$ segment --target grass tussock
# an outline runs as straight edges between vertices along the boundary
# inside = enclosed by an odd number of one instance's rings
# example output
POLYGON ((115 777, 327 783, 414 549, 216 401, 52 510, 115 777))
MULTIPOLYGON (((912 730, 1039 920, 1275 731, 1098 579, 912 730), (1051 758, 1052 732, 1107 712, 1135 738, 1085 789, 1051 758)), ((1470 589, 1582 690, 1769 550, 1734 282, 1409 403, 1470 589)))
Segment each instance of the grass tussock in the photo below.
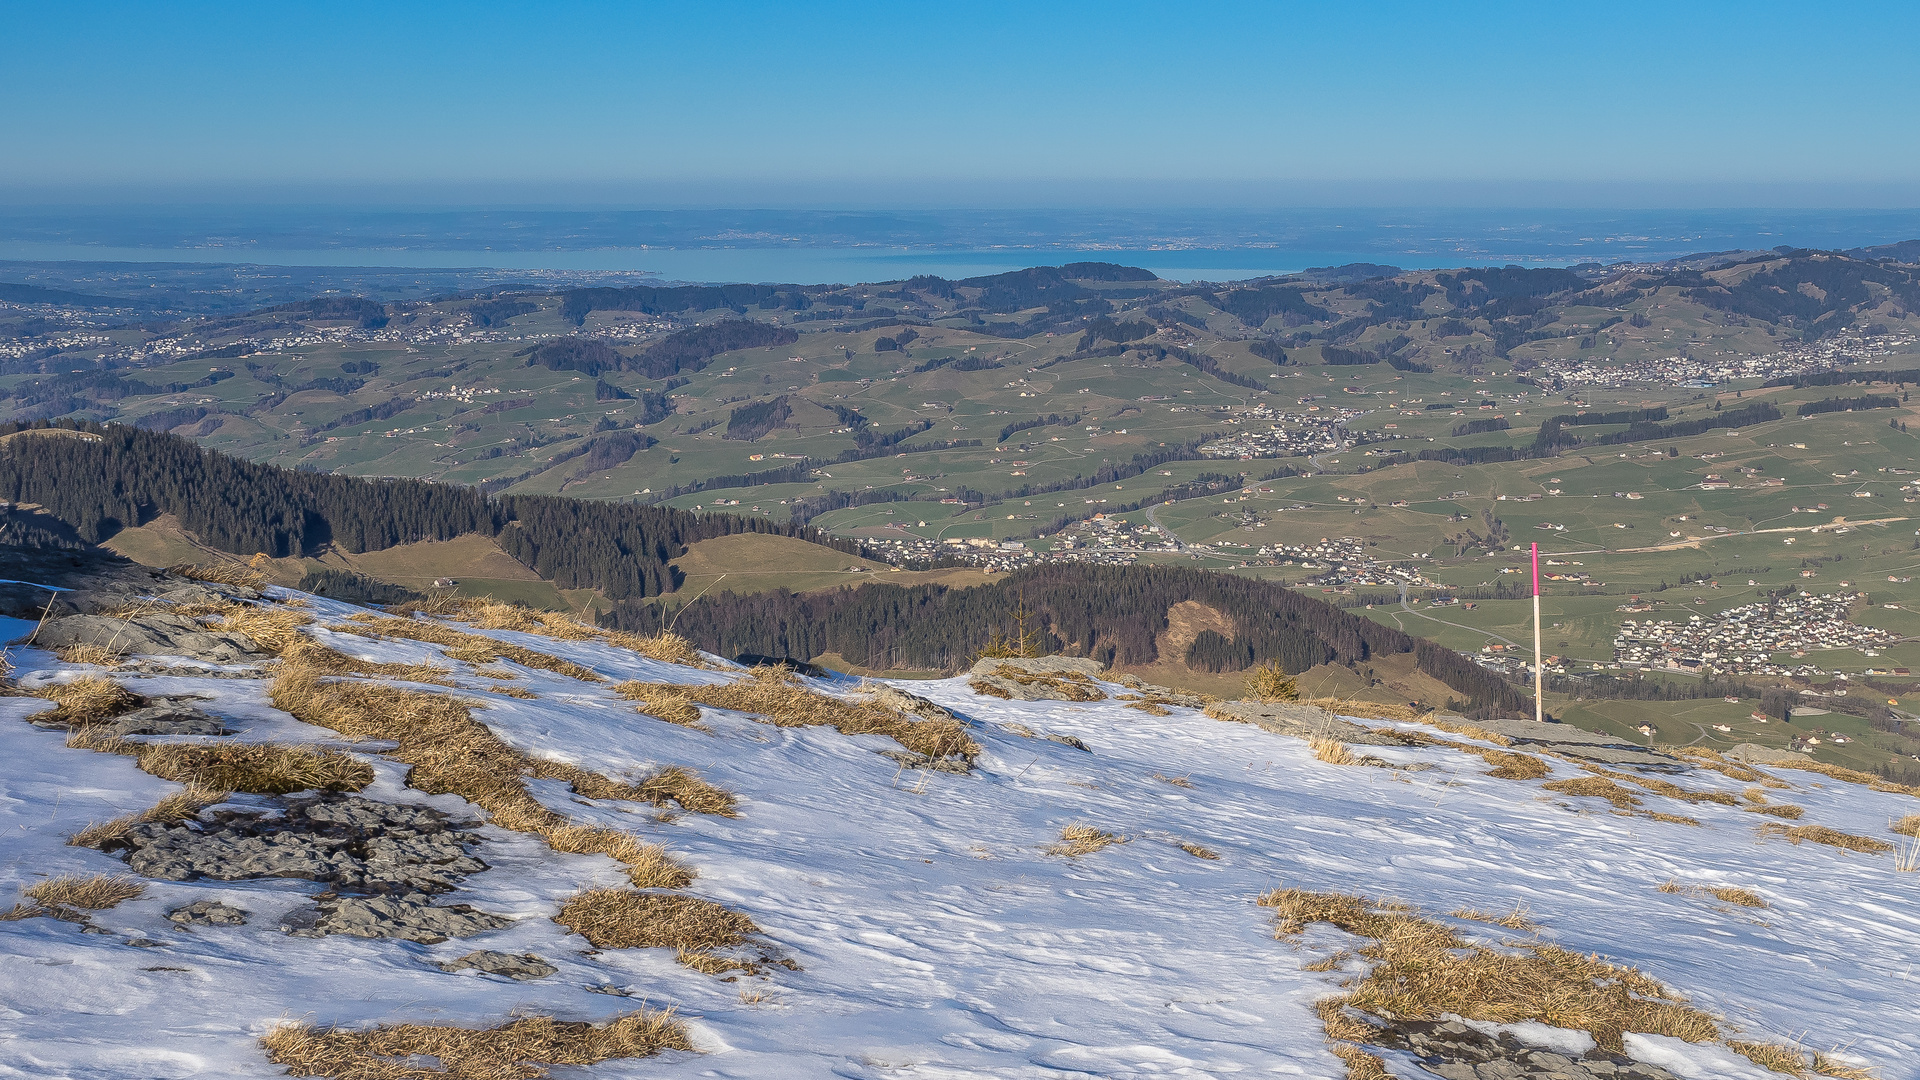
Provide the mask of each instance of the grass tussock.
POLYGON ((374 638, 397 638, 420 641, 440 646, 449 658, 473 665, 489 665, 504 660, 529 668, 548 671, 585 682, 596 683, 606 681, 597 672, 571 661, 482 635, 463 632, 434 622, 404 617, 381 617, 369 621, 340 624, 329 629, 374 638))
POLYGON ((712 976, 723 976, 733 972, 756 974, 760 972, 762 966, 754 961, 703 950, 682 948, 676 951, 675 961, 684 967, 712 976))
POLYGON ((588 889, 569 898, 552 920, 583 937, 596 948, 648 948, 661 947, 700 952, 737 947, 760 931, 750 918, 707 899, 689 896, 641 892, 624 889, 588 889))
POLYGON ((1715 771, 1741 782, 1757 784, 1770 789, 1784 789, 1791 786, 1749 765, 1728 760, 1717 751, 1702 747, 1667 747, 1663 749, 1674 756, 1686 759, 1698 766, 1715 771))
POLYGON ((194 818, 205 808, 225 801, 230 792, 190 785, 183 790, 170 794, 151 808, 136 814, 123 816, 103 823, 91 824, 68 841, 74 846, 102 849, 123 839, 132 827, 139 824, 156 823, 173 824, 194 818))
POLYGON ((242 635, 255 643, 263 651, 278 655, 298 641, 306 639, 300 628, 313 623, 312 617, 290 607, 276 605, 237 603, 226 604, 215 616, 219 630, 242 635))
POLYGON ((1156 772, 1150 778, 1178 787, 1192 790, 1195 786, 1186 775, 1172 777, 1156 772))
POLYGON ((1355 1045, 1375 1040, 1376 1029, 1346 1013, 1349 1007, 1374 1016, 1435 1020, 1443 1013, 1504 1024, 1532 1021, 1589 1032, 1602 1049, 1620 1054, 1625 1032, 1663 1035, 1694 1043, 1719 1039, 1720 1031, 1714 1020, 1641 971, 1545 944, 1508 942, 1499 950, 1469 942, 1447 926, 1420 917, 1400 905, 1385 905, 1357 896, 1275 888, 1257 901, 1275 912, 1277 936, 1294 938, 1312 924, 1327 923, 1370 941, 1356 951, 1374 965, 1365 978, 1353 983, 1349 995, 1321 1003, 1320 1012, 1330 1040, 1355 1045))
POLYGON ((308 639, 304 639, 291 645, 280 653, 283 662, 308 670, 334 675, 359 675, 453 687, 457 685, 448 679, 452 670, 444 666, 424 663, 402 664, 368 661, 353 657, 308 639))
POLYGON ((1459 909, 1450 913, 1452 917, 1499 926, 1530 934, 1536 934, 1543 928, 1532 919, 1528 910, 1517 903, 1512 910, 1504 914, 1500 914, 1472 908, 1459 909))
POLYGON ((71 728, 80 728, 106 721, 141 706, 145 701, 109 678, 97 676, 87 676, 66 682, 52 684, 30 691, 32 695, 54 701, 58 706, 54 711, 36 714, 30 718, 42 723, 50 723, 71 728))
POLYGON ((1201 859, 1211 861, 1220 859, 1219 853, 1203 845, 1189 841, 1179 841, 1176 846, 1187 853, 1201 859))
POLYGON ((230 586, 259 589, 267 583, 265 575, 244 564, 237 562, 221 561, 203 566, 187 563, 176 564, 167 568, 168 572, 195 580, 230 586))
POLYGON ((1310 740, 1310 746, 1315 757, 1322 762, 1335 765, 1352 766, 1360 764, 1360 759, 1343 743, 1329 737, 1315 737, 1310 740))
POLYGON ((685 666, 706 668, 711 666, 691 641, 672 632, 664 630, 658 634, 647 636, 627 632, 609 631, 604 634, 608 644, 634 652, 653 660, 685 666))
POLYGON ((285 794, 309 790, 333 792, 359 791, 375 779, 370 765, 337 750, 310 747, 240 743, 168 744, 137 744, 132 748, 141 769, 155 776, 209 790, 263 794, 285 794))
POLYGON ((1791 820, 1798 820, 1805 814, 1804 808, 1797 805, 1781 803, 1746 807, 1747 812, 1791 820))
POLYGON ((1866 786, 1875 791, 1903 794, 1920 798, 1920 787, 1893 782, 1873 774, 1796 756, 1794 760, 1772 763, 1774 767, 1813 772, 1834 779, 1866 786))
POLYGON ((1879 854, 1894 850, 1895 844, 1874 838, 1848 834, 1825 826, 1811 825, 1789 827, 1775 823, 1768 823, 1762 827, 1762 835, 1776 835, 1784 837, 1793 843, 1811 842, 1864 853, 1879 854))
POLYGON ((1641 805, 1640 800, 1625 788, 1604 777, 1590 776, 1550 782, 1542 785, 1544 789, 1576 797, 1594 797, 1604 799, 1618 809, 1631 809, 1641 805))
POLYGON ((1703 823, 1697 819, 1687 816, 1655 811, 1650 811, 1642 815, 1650 819, 1666 823, 1679 824, 1695 827, 1703 827, 1703 823))
POLYGON ((127 900, 137 899, 144 894, 144 886, 130 877, 118 875, 65 875, 38 882, 22 890, 24 896, 50 909, 107 910, 127 900))
POLYGON ((523 1016, 496 1028, 480 1029, 402 1024, 357 1031, 296 1024, 280 1025, 260 1040, 269 1061, 297 1077, 326 1077, 335 1080, 532 1080, 550 1075, 548 1066, 585 1066, 610 1060, 647 1057, 665 1050, 693 1050, 686 1027, 667 1011, 640 1010, 618 1016, 603 1024, 564 1022, 541 1016, 523 1016), (427 1058, 438 1060, 437 1069, 416 1063, 427 1058))
POLYGON ((1059 841, 1046 849, 1048 854, 1069 857, 1077 857, 1091 854, 1113 845, 1127 843, 1129 838, 1100 830, 1092 826, 1083 824, 1072 824, 1062 829, 1059 841))
POLYGON ((1659 886, 1658 892, 1699 897, 1710 896, 1720 901, 1742 907, 1761 909, 1769 908, 1770 904, 1763 896, 1751 890, 1733 886, 1715 886, 1683 883, 1675 879, 1671 879, 1659 886))
POLYGON ((731 817, 736 815, 736 797, 731 793, 704 780, 695 771, 679 766, 672 766, 663 769, 638 782, 635 786, 640 798, 660 807, 674 802, 689 812, 731 817))
POLYGON ((1580 765, 1585 771, 1616 780, 1621 780, 1656 794, 1692 804, 1706 802, 1730 806, 1738 805, 1739 799, 1728 792, 1701 792, 1689 790, 1665 780, 1608 769, 1599 765, 1588 763, 1580 765))
POLYGON ((1908 815, 1895 822, 1889 827, 1893 833, 1914 837, 1920 837, 1920 815, 1908 815))
POLYGON ((301 720, 354 738, 391 740, 398 744, 388 755, 409 765, 408 785, 426 792, 457 794, 485 810, 494 825, 542 836, 558 850, 579 850, 560 843, 586 844, 583 835, 606 833, 626 840, 600 839, 592 850, 626 862, 630 878, 652 882, 663 876, 691 880, 691 870, 668 874, 661 867, 677 867, 662 850, 614 830, 583 830, 535 800, 524 785, 524 773, 565 780, 586 797, 627 790, 626 785, 562 763, 536 761, 507 745, 473 717, 466 703, 445 694, 330 679, 325 673, 284 659, 268 694, 274 705, 301 720))
POLYGON ((846 701, 813 692, 797 681, 789 670, 779 667, 754 668, 749 677, 718 685, 623 683, 618 690, 629 699, 653 702, 679 701, 746 713, 781 727, 830 726, 848 735, 876 734, 889 737, 906 749, 933 758, 959 757, 971 761, 981 750, 957 719, 910 719, 882 706, 860 701, 846 701))
POLYGON ((539 833, 554 851, 572 854, 605 855, 623 864, 626 876, 637 889, 683 889, 694 880, 694 872, 672 858, 665 848, 645 842, 631 834, 620 830, 583 825, 565 825, 548 828, 539 833))
POLYGON ((66 664, 112 667, 123 661, 126 655, 106 645, 86 643, 66 646, 55 651, 55 655, 66 664))
POLYGON ((537 699, 538 695, 526 689, 509 685, 493 684, 486 688, 487 692, 501 695, 518 699, 537 699))
POLYGON ((638 711, 663 721, 701 730, 706 730, 700 723, 700 712, 683 688, 677 684, 651 683, 629 681, 617 684, 613 690, 626 699, 638 702, 638 711))
POLYGON ((1487 775, 1502 779, 1525 780, 1538 779, 1551 774, 1551 767, 1540 758, 1527 754, 1463 747, 1470 752, 1474 752, 1493 767, 1487 775))
POLYGON ((1249 699, 1270 703, 1295 701, 1299 696, 1297 680, 1286 672, 1277 661, 1270 661, 1251 669, 1245 683, 1245 693, 1249 699))

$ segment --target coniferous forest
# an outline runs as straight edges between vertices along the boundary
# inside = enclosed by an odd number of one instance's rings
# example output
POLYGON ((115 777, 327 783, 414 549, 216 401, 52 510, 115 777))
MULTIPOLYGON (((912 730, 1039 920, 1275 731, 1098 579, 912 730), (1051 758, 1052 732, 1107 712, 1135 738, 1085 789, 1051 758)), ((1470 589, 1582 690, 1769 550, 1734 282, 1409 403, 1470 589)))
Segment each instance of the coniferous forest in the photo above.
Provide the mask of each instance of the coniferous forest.
POLYGON ((1012 574, 990 585, 963 588, 929 585, 907 587, 876 583, 804 595, 786 591, 705 596, 676 613, 651 603, 623 603, 602 618, 609 626, 651 634, 673 619, 675 630, 709 651, 726 656, 748 654, 807 660, 829 652, 875 670, 906 668, 953 670, 971 663, 995 632, 1009 632, 1023 604, 1042 633, 1045 651, 1063 651, 1119 665, 1148 664, 1158 659, 1156 637, 1167 629, 1167 610, 1181 601, 1194 600, 1224 613, 1235 625, 1234 637, 1216 634, 1190 658, 1197 668, 1236 672, 1273 658, 1294 674, 1321 663, 1358 663, 1374 657, 1412 652, 1417 668, 1455 689, 1467 707, 1525 711, 1529 700, 1507 682, 1448 649, 1346 612, 1277 584, 1180 567, 1114 567, 1083 564, 1056 564, 1012 574))
POLYGON ((615 601, 653 596, 678 588, 678 573, 667 564, 696 540, 754 531, 791 536, 857 554, 854 542, 831 540, 817 530, 748 517, 546 496, 487 496, 475 488, 407 479, 367 479, 280 469, 209 451, 184 438, 115 424, 64 421, 0 425, 0 437, 29 432, 0 444, 0 500, 41 505, 92 543, 169 513, 204 544, 237 555, 301 556, 315 554, 330 543, 355 553, 478 533, 495 539, 506 553, 562 588, 594 588, 615 601))

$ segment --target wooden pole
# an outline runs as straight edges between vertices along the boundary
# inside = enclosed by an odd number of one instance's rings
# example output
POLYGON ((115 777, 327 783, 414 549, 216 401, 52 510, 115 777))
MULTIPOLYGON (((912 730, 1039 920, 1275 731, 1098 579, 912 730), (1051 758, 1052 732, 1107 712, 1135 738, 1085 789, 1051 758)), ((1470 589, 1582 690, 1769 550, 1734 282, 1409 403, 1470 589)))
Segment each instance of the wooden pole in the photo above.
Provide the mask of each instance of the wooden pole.
POLYGON ((1544 672, 1542 642, 1538 544, 1534 542, 1531 546, 1532 568, 1532 601, 1533 605, 1535 669, 1535 720, 1544 722, 1544 672))

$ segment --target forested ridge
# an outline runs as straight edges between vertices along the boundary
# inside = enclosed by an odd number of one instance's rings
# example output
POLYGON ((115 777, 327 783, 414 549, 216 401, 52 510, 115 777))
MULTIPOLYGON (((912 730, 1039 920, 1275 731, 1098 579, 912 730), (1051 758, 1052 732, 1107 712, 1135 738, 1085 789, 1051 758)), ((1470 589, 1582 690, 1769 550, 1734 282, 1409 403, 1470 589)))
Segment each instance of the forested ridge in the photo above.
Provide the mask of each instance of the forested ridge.
POLYGON ((281 469, 206 450, 186 438, 115 424, 40 422, 0 426, 0 500, 40 505, 94 543, 169 513, 204 544, 236 555, 311 556, 330 543, 350 552, 375 551, 413 542, 480 534, 495 539, 506 553, 562 588, 593 588, 616 600, 658 595, 678 588, 679 574, 667 564, 699 539, 753 532, 792 536, 857 554, 857 543, 829 539, 816 529, 745 517, 550 496, 487 496, 475 488, 408 479, 368 479, 281 469))
POLYGON ((829 652, 870 668, 956 669, 973 661, 993 633, 1010 628, 1021 605, 1034 614, 1047 648, 1121 665, 1148 664, 1159 658, 1155 639, 1167 629, 1167 611, 1178 602, 1193 600, 1225 613, 1236 632, 1209 651, 1204 667, 1235 672, 1272 658, 1294 673, 1321 663, 1357 663, 1381 655, 1415 653, 1416 667, 1453 688, 1467 706, 1525 711, 1528 703, 1514 687, 1450 650, 1349 613, 1276 584, 1181 567, 1112 567, 1081 564, 1056 564, 1015 573, 990 585, 963 588, 870 584, 818 593, 771 592, 709 595, 671 615, 655 604, 622 603, 602 619, 610 626, 642 632, 657 632, 668 618, 700 647, 724 656, 750 654, 808 660, 829 652))

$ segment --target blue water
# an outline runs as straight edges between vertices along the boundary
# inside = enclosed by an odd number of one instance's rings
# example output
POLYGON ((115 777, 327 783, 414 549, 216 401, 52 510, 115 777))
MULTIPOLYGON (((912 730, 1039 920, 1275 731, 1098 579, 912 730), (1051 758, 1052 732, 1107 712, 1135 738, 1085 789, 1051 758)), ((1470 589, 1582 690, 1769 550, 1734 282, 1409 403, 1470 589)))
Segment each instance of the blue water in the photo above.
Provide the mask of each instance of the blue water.
POLYGON ((0 260, 525 270, 648 273, 665 280, 822 283, 888 281, 923 273, 958 278, 1029 266, 1095 259, 1141 266, 1173 280, 1231 280, 1369 261, 1411 269, 1494 264, 1567 265, 1582 262, 1655 261, 1692 253, 1791 246, 1846 249, 1920 237, 1920 210, 1469 210, 1447 209, 840 211, 743 210, 641 211, 340 209, 323 207, 0 208, 0 260))

